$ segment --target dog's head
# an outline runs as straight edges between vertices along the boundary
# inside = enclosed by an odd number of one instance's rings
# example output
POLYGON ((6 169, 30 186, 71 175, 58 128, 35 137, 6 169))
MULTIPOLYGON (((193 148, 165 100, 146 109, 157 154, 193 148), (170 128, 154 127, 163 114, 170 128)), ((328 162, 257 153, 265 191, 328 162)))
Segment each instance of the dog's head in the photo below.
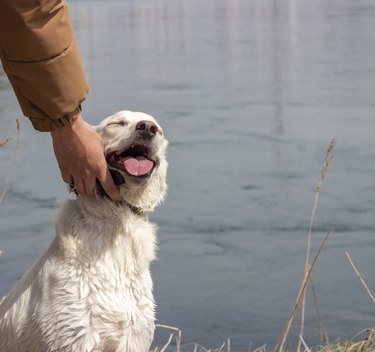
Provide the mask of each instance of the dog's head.
POLYGON ((167 162, 165 156, 168 143, 164 136, 162 128, 152 116, 139 112, 121 111, 103 120, 96 128, 97 132, 101 135, 104 145, 105 154, 108 165, 116 184, 119 185, 121 194, 127 202, 146 211, 153 210, 156 205, 163 200, 166 192, 166 184, 167 162))

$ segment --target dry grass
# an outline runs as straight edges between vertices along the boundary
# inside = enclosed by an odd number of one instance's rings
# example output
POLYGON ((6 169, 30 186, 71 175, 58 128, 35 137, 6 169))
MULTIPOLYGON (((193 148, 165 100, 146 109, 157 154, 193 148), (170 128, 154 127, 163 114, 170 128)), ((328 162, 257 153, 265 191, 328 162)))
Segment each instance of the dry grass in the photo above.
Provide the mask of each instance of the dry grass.
POLYGON ((321 243, 317 253, 314 258, 312 264, 310 264, 311 244, 313 225, 315 222, 316 211, 323 182, 326 177, 330 163, 332 160, 332 155, 335 142, 334 138, 327 148, 320 175, 316 188, 308 232, 305 267, 305 274, 301 284, 299 292, 290 316, 282 332, 274 349, 274 352, 283 352, 286 341, 297 310, 301 302, 301 314, 300 337, 298 343, 297 352, 301 352, 301 347, 304 342, 303 336, 305 317, 305 306, 307 291, 307 286, 310 281, 312 273, 318 258, 329 236, 334 229, 334 224, 331 228, 321 243))
POLYGON ((0 140, 0 147, 2 147, 6 145, 13 140, 16 139, 16 147, 15 147, 11 161, 11 165, 8 171, 8 173, 6 179, 5 184, 0 194, 0 205, 10 185, 12 178, 13 172, 15 165, 16 157, 19 147, 19 138, 20 128, 19 121, 20 120, 16 119, 16 137, 8 137, 2 140, 0 140))
MULTIPOLYGON (((182 344, 182 335, 181 330, 177 329, 177 328, 164 325, 157 325, 157 328, 166 329, 170 331, 170 335, 168 340, 163 347, 156 347, 149 352, 269 352, 266 345, 254 349, 250 346, 247 351, 236 351, 231 349, 231 340, 229 339, 225 342, 223 342, 221 346, 216 348, 207 348, 197 343, 182 344)), ((320 346, 310 347, 309 348, 301 335, 301 350, 304 352, 375 352, 375 326, 374 328, 365 330, 356 336, 351 340, 340 340, 320 346)))
MULTIPOLYGON (((331 224, 331 227, 321 242, 317 252, 310 264, 312 232, 321 189, 323 182, 326 177, 332 158, 333 149, 336 141, 333 139, 327 149, 320 175, 315 192, 313 205, 308 232, 305 267, 305 273, 295 302, 290 315, 279 337, 273 352, 283 352, 290 351, 284 348, 295 316, 301 306, 301 321, 299 339, 297 348, 297 352, 308 352, 312 351, 329 352, 375 352, 375 327, 365 331, 367 337, 363 337, 358 340, 358 335, 352 340, 342 340, 331 343, 328 342, 328 336, 321 321, 314 288, 313 289, 313 297, 319 323, 319 332, 323 345, 313 348, 308 346, 305 341, 303 336, 305 319, 305 308, 308 284, 311 283, 311 277, 318 258, 335 226, 331 224)), ((231 350, 230 338, 218 348, 206 348, 197 343, 192 343, 184 345, 181 344, 181 330, 173 327, 158 324, 158 328, 168 329, 170 333, 169 339, 163 347, 157 347, 150 352, 236 352, 231 350)), ((350 264, 363 285, 371 300, 375 303, 374 297, 366 283, 363 276, 359 272, 348 253, 347 254, 350 264)), ((267 352, 266 345, 256 349, 249 348, 248 352, 267 352)))
POLYGON ((370 298, 373 303, 375 303, 375 298, 368 286, 365 280, 365 277, 359 272, 352 259, 349 253, 346 250, 346 255, 355 273, 360 280, 370 298))
POLYGON ((358 342, 355 342, 348 340, 339 341, 328 346, 322 348, 322 352, 373 352, 375 349, 375 330, 373 330, 368 332, 369 336, 365 339, 358 342))
MULTIPOLYGON (((12 179, 13 172, 15 165, 16 156, 19 148, 19 134, 20 128, 19 121, 17 118, 16 123, 16 145, 11 161, 11 165, 8 171, 8 173, 6 179, 5 184, 0 194, 0 204, 1 204, 6 193, 8 189, 12 179)), ((0 147, 2 147, 14 140, 14 137, 7 137, 7 138, 0 140, 0 147)), ((0 249, 0 256, 2 255, 2 251, 0 249)))
POLYGON ((12 138, 14 137, 8 137, 2 140, 0 140, 0 147, 1 147, 7 144, 14 139, 12 138))
MULTIPOLYGON (((315 222, 316 212, 318 204, 321 189, 324 180, 328 172, 328 169, 333 157, 332 155, 335 142, 333 138, 326 151, 325 157, 323 161, 323 165, 318 182, 316 188, 313 205, 309 226, 307 244, 305 266, 305 278, 309 274, 310 264, 310 260, 311 242, 313 226, 315 222)), ((307 292, 305 288, 302 296, 301 313, 300 338, 297 349, 298 352, 301 350, 301 344, 304 342, 303 338, 305 315, 305 307, 307 292)), ((283 346, 281 346, 281 352, 283 346)))

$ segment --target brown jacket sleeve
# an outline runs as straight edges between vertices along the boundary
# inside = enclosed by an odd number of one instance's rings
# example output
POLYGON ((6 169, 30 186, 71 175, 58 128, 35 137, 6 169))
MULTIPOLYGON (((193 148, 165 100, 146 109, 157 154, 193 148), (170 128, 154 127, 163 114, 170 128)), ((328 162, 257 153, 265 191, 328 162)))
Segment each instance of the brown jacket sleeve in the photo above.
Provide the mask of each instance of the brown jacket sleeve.
POLYGON ((74 36, 68 9, 65 0, 0 0, 0 55, 3 67, 12 85, 20 105, 25 116, 29 117, 35 129, 42 131, 51 131, 72 121, 79 114, 81 102, 86 98, 88 91, 88 85, 74 36))

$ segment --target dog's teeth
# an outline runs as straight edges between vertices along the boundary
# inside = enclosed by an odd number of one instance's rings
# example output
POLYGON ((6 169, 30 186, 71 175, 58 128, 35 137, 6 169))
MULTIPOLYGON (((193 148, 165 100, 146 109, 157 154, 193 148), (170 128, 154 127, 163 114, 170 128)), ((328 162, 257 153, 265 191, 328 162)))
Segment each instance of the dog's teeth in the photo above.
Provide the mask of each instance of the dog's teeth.
POLYGON ((117 155, 115 156, 120 156, 122 154, 120 153, 122 152, 118 151, 114 153, 117 155))

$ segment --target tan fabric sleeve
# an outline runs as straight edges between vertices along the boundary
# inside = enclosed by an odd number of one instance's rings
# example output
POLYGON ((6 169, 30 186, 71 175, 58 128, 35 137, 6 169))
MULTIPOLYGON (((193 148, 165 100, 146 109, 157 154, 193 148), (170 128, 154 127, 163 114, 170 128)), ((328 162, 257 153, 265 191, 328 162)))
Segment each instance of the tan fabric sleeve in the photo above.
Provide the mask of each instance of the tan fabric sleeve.
POLYGON ((12 85, 24 115, 29 117, 35 129, 42 131, 51 131, 72 121, 79 114, 81 102, 86 98, 88 91, 88 85, 74 36, 67 6, 65 0, 0 0, 0 54, 4 70, 12 85))

